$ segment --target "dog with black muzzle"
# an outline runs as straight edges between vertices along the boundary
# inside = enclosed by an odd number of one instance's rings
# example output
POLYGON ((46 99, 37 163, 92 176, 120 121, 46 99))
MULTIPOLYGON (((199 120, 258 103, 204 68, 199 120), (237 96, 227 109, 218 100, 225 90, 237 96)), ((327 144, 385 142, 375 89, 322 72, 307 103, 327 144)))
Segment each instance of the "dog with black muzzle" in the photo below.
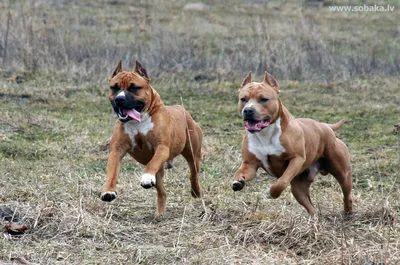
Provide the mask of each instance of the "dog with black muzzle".
POLYGON ((147 189, 155 186, 157 193, 157 215, 165 213, 166 195, 163 183, 164 167, 165 162, 168 167, 172 167, 172 159, 180 154, 185 158, 188 163, 190 170, 191 193, 193 197, 201 197, 201 188, 199 182, 199 173, 202 154, 201 150, 202 144, 202 130, 187 111, 181 105, 171 106, 165 106, 159 95, 150 85, 150 79, 145 68, 137 60, 133 72, 122 71, 122 66, 120 62, 109 80, 110 89, 109 94, 109 99, 118 118, 110 142, 110 153, 106 170, 107 178, 101 198, 104 201, 113 201, 116 197, 116 186, 122 159, 127 153, 137 161, 146 166, 140 182, 141 186, 147 189))
POLYGON ((232 188, 235 192, 244 188, 246 182, 255 178, 258 168, 262 168, 270 175, 279 179, 266 189, 266 194, 271 198, 278 198, 290 184, 292 193, 296 199, 307 211, 310 215, 314 215, 315 211, 310 198, 310 186, 318 172, 324 175, 331 173, 340 184, 344 197, 344 209, 345 213, 351 213, 353 205, 351 196, 352 184, 352 172, 350 162, 350 156, 346 145, 336 137, 334 132, 341 128, 344 123, 343 121, 333 124, 321 123, 311 119, 303 118, 294 118, 283 104, 279 96, 279 84, 273 76, 265 72, 264 82, 253 82, 250 72, 243 81, 239 93, 238 107, 244 122, 245 132, 242 143, 242 163, 239 169, 235 174, 232 188))

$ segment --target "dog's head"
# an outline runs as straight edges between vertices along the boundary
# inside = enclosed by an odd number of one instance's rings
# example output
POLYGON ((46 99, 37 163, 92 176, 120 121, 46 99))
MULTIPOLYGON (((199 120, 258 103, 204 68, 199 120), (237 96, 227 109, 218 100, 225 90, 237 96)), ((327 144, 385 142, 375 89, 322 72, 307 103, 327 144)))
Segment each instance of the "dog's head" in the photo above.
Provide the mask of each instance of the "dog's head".
POLYGON ((262 83, 252 82, 251 71, 243 81, 240 89, 239 90, 239 100, 238 104, 240 113, 243 118, 245 127, 250 133, 254 133, 258 132, 272 124, 277 120, 280 114, 281 108, 278 94, 279 92, 279 85, 275 78, 266 72, 262 83))
POLYGON ((148 107, 151 96, 150 78, 148 76, 146 70, 137 60, 133 72, 122 71, 122 63, 121 60, 109 80, 110 91, 109 92, 109 99, 115 112, 116 112, 119 120, 124 123, 130 120, 141 121, 141 113, 148 107))

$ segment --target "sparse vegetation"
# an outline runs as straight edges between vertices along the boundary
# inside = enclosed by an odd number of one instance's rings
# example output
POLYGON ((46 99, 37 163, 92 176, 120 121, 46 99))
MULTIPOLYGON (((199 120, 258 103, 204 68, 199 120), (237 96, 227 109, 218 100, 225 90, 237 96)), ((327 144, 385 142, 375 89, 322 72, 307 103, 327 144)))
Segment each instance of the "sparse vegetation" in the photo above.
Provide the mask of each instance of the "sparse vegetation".
MULTIPOLYGON (((393 264, 400 263, 399 241, 400 191, 400 136, 398 128, 400 113, 400 60, 399 7, 397 1, 390 1, 396 8, 392 13, 334 13, 323 7, 317 8, 300 5, 294 1, 259 3, 264 1, 203 1, 209 8, 202 11, 182 11, 186 1, 106 1, 43 0, 39 1, 4 1, 0 3, 0 154, 0 230, 11 220, 31 226, 25 234, 13 236, 6 233, 0 237, 0 264, 22 263, 21 259, 36 264, 393 264), (312 188, 312 199, 318 211, 317 219, 310 219, 287 190, 277 201, 264 198, 264 188, 274 180, 263 172, 240 193, 231 191, 232 174, 240 163, 240 144, 243 128, 237 112, 237 88, 248 70, 260 74, 267 69, 280 81, 283 102, 295 116, 330 122, 344 119, 348 122, 337 134, 347 143, 352 156, 355 215, 348 218, 342 217, 342 196, 336 181, 330 176, 318 176, 312 188), (138 57, 147 66, 153 85, 167 104, 184 104, 203 129, 205 138, 201 180, 205 196, 197 201, 191 197, 186 163, 181 158, 177 159, 175 168, 166 172, 167 213, 162 219, 154 219, 155 191, 141 189, 139 179, 143 167, 125 157, 118 187, 119 197, 114 203, 103 203, 99 198, 104 179, 108 150, 104 146, 110 136, 115 119, 107 99, 107 79, 121 57, 127 70, 138 57), (15 215, 6 217, 7 208, 15 215)), ((368 1, 380 4, 388 2, 368 1)))

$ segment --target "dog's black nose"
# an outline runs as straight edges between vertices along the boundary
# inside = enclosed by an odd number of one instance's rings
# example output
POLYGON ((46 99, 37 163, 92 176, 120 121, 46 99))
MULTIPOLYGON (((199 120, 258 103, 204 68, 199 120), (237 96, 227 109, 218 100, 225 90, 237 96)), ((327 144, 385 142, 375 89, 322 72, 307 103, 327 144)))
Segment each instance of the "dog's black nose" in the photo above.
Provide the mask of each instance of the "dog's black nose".
POLYGON ((254 109, 252 108, 247 107, 245 108, 244 108, 243 112, 244 116, 253 116, 254 112, 254 109))
POLYGON ((126 101, 125 97, 117 97, 114 99, 115 105, 120 106, 122 106, 125 102, 126 101))

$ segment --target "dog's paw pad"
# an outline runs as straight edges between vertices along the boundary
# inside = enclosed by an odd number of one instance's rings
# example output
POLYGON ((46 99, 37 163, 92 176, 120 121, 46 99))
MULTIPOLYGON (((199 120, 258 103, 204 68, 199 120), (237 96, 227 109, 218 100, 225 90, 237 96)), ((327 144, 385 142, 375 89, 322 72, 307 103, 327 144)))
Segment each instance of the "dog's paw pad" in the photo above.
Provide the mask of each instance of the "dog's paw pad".
POLYGON ((155 176, 147 173, 146 173, 141 176, 141 181, 140 183, 143 188, 148 189, 155 186, 156 182, 156 180, 155 176))
POLYGON ((232 184, 232 188, 234 191, 238 191, 243 189, 245 185, 245 181, 243 180, 236 181, 238 180, 234 181, 232 184))
POLYGON ((115 198, 116 200, 116 192, 105 192, 101 194, 101 200, 103 201, 110 202, 114 200, 115 198))

